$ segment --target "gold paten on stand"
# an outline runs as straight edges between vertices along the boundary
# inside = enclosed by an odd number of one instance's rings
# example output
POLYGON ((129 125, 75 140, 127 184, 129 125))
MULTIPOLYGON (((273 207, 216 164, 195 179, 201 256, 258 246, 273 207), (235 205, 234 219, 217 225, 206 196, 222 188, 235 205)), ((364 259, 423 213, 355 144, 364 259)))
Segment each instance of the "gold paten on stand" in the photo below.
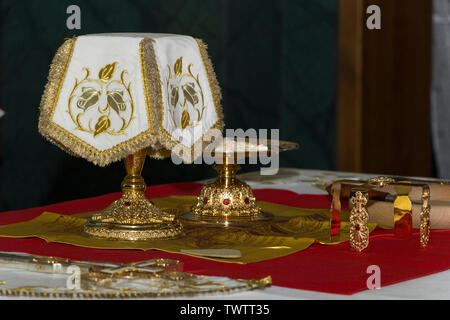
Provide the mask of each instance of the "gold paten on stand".
POLYGON ((125 164, 127 175, 122 183, 122 190, 123 194, 121 198, 115 201, 107 208, 93 215, 89 220, 84 227, 84 233, 90 237, 99 238, 104 238, 114 240, 129 240, 133 241, 140 240, 156 239, 177 237, 184 232, 181 225, 174 215, 166 213, 157 207, 149 200, 145 196, 146 183, 141 175, 146 156, 146 149, 130 155, 125 160, 125 164))
POLYGON ((236 172, 240 169, 240 165, 224 163, 226 164, 217 164, 213 167, 219 174, 218 179, 212 183, 205 185, 202 189, 197 202, 190 212, 183 214, 182 218, 189 220, 225 224, 223 225, 273 219, 273 214, 264 212, 257 206, 255 198, 250 187, 245 183, 235 178, 236 172))
MULTIPOLYGON (((219 154, 214 156, 223 157, 223 163, 214 165, 214 168, 217 172, 219 176, 214 182, 208 184, 203 187, 200 194, 197 198, 197 204, 191 208, 192 210, 181 215, 182 219, 204 223, 219 224, 224 226, 235 225, 240 225, 248 223, 270 221, 275 216, 271 213, 263 212, 257 204, 250 186, 234 177, 240 168, 237 159, 248 158, 253 154, 248 152, 219 154)), ((277 152, 292 150, 299 147, 296 143, 284 141, 279 141, 277 152)), ((271 141, 269 139, 266 144, 270 146, 271 141)), ((268 154, 270 157, 271 152, 269 149, 268 154)))

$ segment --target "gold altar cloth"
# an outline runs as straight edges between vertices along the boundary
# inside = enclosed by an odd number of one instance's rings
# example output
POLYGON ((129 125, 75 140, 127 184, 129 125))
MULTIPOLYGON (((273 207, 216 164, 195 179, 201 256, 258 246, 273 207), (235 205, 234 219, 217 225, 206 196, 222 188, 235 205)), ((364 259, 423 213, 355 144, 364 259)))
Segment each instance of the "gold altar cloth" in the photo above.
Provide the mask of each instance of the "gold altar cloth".
MULTIPOLYGON (((275 219, 269 223, 262 223, 256 222, 245 227, 231 227, 227 228, 188 223, 184 224, 185 236, 169 240, 129 241, 114 241, 102 239, 93 239, 82 235, 83 227, 87 220, 94 212, 83 213, 74 215, 63 215, 49 212, 45 212, 33 219, 25 222, 0 226, 0 236, 20 238, 29 237, 37 237, 49 242, 55 242, 91 248, 110 249, 133 249, 148 250, 153 249, 199 257, 191 253, 181 252, 181 250, 214 249, 230 249, 239 250, 243 255, 238 258, 208 257, 202 256, 201 258, 224 262, 244 264, 266 260, 288 255, 307 248, 315 242, 330 245, 344 242, 349 240, 349 211, 343 211, 341 217, 341 232, 339 236, 330 239, 330 213, 328 209, 308 209, 291 207, 267 202, 259 201, 258 204, 263 211, 275 214, 275 219)), ((170 196, 151 200, 159 207, 178 214, 189 210, 196 202, 196 196, 170 196)), ((376 223, 369 223, 370 232, 376 228, 376 223)))

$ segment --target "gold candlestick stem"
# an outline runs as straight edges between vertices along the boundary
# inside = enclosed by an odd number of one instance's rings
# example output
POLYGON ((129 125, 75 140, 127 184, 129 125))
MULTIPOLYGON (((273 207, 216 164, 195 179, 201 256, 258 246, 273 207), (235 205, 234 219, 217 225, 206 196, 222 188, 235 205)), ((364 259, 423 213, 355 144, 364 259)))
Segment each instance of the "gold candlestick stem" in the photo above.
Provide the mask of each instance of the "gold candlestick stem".
POLYGON ((145 197, 146 184, 142 176, 141 176, 146 156, 146 149, 130 155, 125 160, 125 166, 127 174, 122 183, 122 197, 114 202, 105 209, 93 215, 89 220, 84 227, 84 233, 89 236, 96 238, 103 238, 115 240, 132 240, 130 241, 167 238, 172 238, 182 234, 182 227, 174 215, 165 212, 157 207, 149 200, 145 197))

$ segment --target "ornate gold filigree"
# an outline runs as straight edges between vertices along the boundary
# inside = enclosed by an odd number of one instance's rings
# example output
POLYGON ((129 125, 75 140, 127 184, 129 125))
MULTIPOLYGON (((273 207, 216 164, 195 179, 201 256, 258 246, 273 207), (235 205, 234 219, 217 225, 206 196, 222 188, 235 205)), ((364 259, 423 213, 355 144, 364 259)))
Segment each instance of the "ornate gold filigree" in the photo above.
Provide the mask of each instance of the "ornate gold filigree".
MULTIPOLYGON (((101 263, 93 263, 85 261, 69 261, 66 265, 77 265, 82 269, 79 289, 68 289, 64 287, 53 287, 33 285, 32 284, 10 289, 0 289, 0 295, 7 296, 50 297, 81 298, 131 298, 144 297, 189 296, 201 294, 226 293, 237 291, 264 288, 271 285, 271 277, 247 280, 218 278, 191 274, 182 272, 182 265, 179 261, 167 259, 153 259, 136 263, 106 266, 101 263), (144 288, 140 290, 130 288, 131 283, 135 283, 144 288)), ((55 262, 48 261, 50 269, 55 270, 55 262)))
POLYGON ((89 68, 82 68, 86 73, 85 77, 80 81, 75 78, 75 84, 70 95, 68 103, 68 112, 77 129, 78 130, 89 133, 96 137, 101 134, 105 133, 111 135, 120 135, 124 134, 134 117, 135 108, 131 91, 131 83, 126 83, 124 78, 128 71, 123 70, 120 76, 120 80, 112 80, 118 63, 115 62, 104 67, 99 71, 98 79, 90 78, 90 72, 89 68), (96 124, 92 129, 92 123, 96 124))
POLYGON ((372 186, 383 187, 386 185, 395 183, 397 181, 393 178, 391 177, 385 177, 381 176, 379 177, 375 177, 368 180, 368 184, 372 186))
POLYGON ((430 231, 431 227, 430 220, 431 213, 430 192, 430 188, 429 184, 437 183, 438 184, 446 184, 447 182, 427 180, 422 179, 418 180, 398 177, 375 177, 366 182, 364 181, 353 181, 349 180, 335 181, 334 184, 339 184, 344 183, 346 188, 354 186, 361 188, 367 188, 366 192, 370 192, 373 188, 381 188, 387 185, 393 186, 396 194, 393 201, 394 229, 396 237, 401 238, 410 238, 412 234, 412 215, 413 203, 411 199, 411 192, 413 187, 418 187, 422 188, 422 209, 420 213, 420 246, 426 247, 430 238, 430 231))
MULTIPOLYGON (((214 151, 214 157, 218 163, 213 167, 218 173, 218 178, 213 182, 205 185, 197 199, 196 205, 192 207, 192 211, 182 214, 182 217, 188 220, 217 223, 222 223, 226 225, 233 223, 238 224, 264 220, 269 220, 273 218, 272 214, 261 210, 257 204, 250 186, 236 178, 236 174, 241 167, 237 164, 242 160, 254 156, 258 152, 249 152, 249 145, 246 145, 241 151, 233 150, 233 152, 219 151, 214 151), (221 158, 222 161, 217 161, 221 158)), ((278 147, 271 150, 272 140, 265 141, 269 150, 265 151, 267 155, 280 152, 292 150, 298 148, 298 144, 286 141, 278 141, 278 147)))
POLYGON ((420 214, 420 243, 422 247, 426 247, 428 244, 430 237, 430 212, 431 210, 429 202, 430 200, 430 188, 428 185, 424 185, 422 191, 422 210, 420 214))
MULTIPOLYGON (((109 299, 116 298, 148 298, 189 296, 222 293, 222 294, 249 290, 262 289, 271 285, 272 280, 270 276, 259 280, 247 280, 235 279, 235 285, 225 284, 215 281, 207 281, 208 277, 197 276, 193 275, 191 279, 182 281, 177 284, 173 280, 162 278, 158 281, 161 285, 155 286, 154 290, 141 290, 143 291, 134 290, 128 287, 119 287, 117 283, 104 281, 105 283, 101 285, 97 285, 99 289, 73 290, 68 290, 63 288, 39 286, 26 286, 10 289, 0 289, 0 296, 17 296, 47 298, 105 298, 109 299)), ((86 284, 82 279, 82 285, 86 284)))
POLYGON ((350 215, 350 246, 358 251, 361 251, 368 247, 369 241, 369 231, 368 224, 369 216, 366 207, 368 200, 368 192, 357 190, 351 199, 352 207, 350 215))
POLYGON ((259 214, 261 210, 256 204, 256 200, 250 187, 246 184, 240 181, 234 177, 239 167, 238 165, 215 165, 214 168, 219 172, 219 179, 203 187, 199 196, 197 203, 192 209, 194 213, 203 216, 207 216, 227 218, 238 217, 251 217, 259 214))
POLYGON ((125 166, 127 171, 127 175, 122 183, 122 188, 123 194, 121 198, 115 201, 105 209, 93 215, 83 228, 86 235, 96 238, 128 240, 132 241, 163 238, 172 238, 183 234, 183 228, 174 215, 164 211, 155 206, 145 195, 146 184, 141 175, 145 160, 147 151, 145 149, 128 156, 125 161, 125 166))
POLYGON ((272 219, 273 215, 262 211, 256 203, 256 199, 253 194, 251 187, 245 183, 235 178, 236 172, 240 169, 239 165, 226 163, 224 164, 215 164, 214 169, 218 172, 219 176, 217 180, 203 187, 199 196, 198 195, 196 205, 192 207, 192 211, 183 214, 182 217, 188 220, 228 224, 229 223, 244 223, 254 221, 272 219))

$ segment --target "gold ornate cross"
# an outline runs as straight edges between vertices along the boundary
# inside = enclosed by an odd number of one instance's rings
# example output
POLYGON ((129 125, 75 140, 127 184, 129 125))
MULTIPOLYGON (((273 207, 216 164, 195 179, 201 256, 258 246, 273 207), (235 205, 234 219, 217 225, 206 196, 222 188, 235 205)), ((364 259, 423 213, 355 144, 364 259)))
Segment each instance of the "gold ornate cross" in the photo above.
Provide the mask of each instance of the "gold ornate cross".
POLYGON ((366 205, 368 201, 367 197, 363 195, 364 194, 360 191, 355 192, 355 196, 351 198, 352 205, 353 204, 356 208, 356 210, 358 213, 362 211, 366 205))
POLYGON ((368 247, 369 242, 368 213, 365 208, 365 207, 368 202, 368 191, 353 190, 356 191, 351 198, 351 202, 353 206, 350 213, 350 246, 360 252, 361 251, 368 247))

